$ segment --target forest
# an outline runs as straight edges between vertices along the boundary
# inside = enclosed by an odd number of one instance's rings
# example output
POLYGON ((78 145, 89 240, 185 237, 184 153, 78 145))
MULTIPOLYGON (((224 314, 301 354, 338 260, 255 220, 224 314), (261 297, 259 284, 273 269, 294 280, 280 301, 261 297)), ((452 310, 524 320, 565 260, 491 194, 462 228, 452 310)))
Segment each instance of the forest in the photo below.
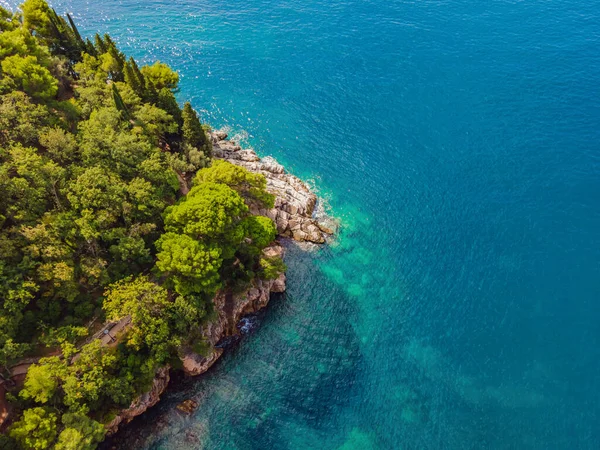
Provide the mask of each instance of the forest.
POLYGON ((188 102, 181 107, 177 100, 179 74, 161 61, 139 67, 134 58, 127 58, 108 34, 83 38, 70 15, 60 16, 43 0, 26 0, 17 12, 0 9, 0 271, 0 368, 8 402, 18 414, 0 439, 0 448, 48 449, 93 449, 104 439, 104 425, 150 386, 157 369, 168 364, 176 368, 181 345, 204 345, 200 325, 212 319, 212 298, 218 290, 242 290, 256 277, 273 278, 282 267, 279 261, 264 261, 260 252, 275 239, 276 227, 270 219, 249 213, 252 206, 273 207, 274 197, 266 192, 266 178, 224 161, 213 160, 209 129, 188 102), (107 322, 131 319, 125 333, 108 346, 90 337, 107 322), (11 388, 10 367, 27 358, 35 358, 21 386, 11 388))

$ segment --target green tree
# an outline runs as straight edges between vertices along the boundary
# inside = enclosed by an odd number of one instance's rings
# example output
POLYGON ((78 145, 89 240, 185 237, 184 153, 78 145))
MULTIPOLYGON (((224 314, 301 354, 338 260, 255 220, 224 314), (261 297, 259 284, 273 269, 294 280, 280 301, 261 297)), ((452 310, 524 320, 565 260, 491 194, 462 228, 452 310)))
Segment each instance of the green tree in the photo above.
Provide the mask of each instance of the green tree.
POLYGON ((57 415, 47 408, 35 407, 24 411, 22 418, 13 425, 10 430, 10 436, 19 442, 23 448, 40 450, 50 448, 57 436, 57 415))
POLYGON ((91 419, 84 414, 78 413, 65 413, 62 417, 62 422, 65 427, 58 437, 57 442, 55 446, 55 450, 93 450, 104 438, 106 431, 103 425, 96 421, 91 419))
POLYGON ((49 155, 53 160, 65 165, 75 161, 79 158, 79 151, 76 140, 74 135, 57 126, 52 128, 47 128, 39 131, 39 143, 45 148, 49 155))
POLYGON ((46 364, 38 365, 34 364, 28 369, 24 387, 20 392, 20 396, 25 399, 31 399, 38 403, 45 404, 55 396, 58 385, 58 381, 57 374, 52 365, 46 364))
POLYGON ((24 92, 14 91, 0 96, 0 147, 5 147, 12 141, 21 143, 25 145, 37 144, 39 130, 52 122, 52 114, 47 106, 33 103, 30 98, 24 92))
POLYGON ((238 225, 242 217, 248 213, 248 208, 237 192, 223 184, 206 182, 192 188, 188 195, 177 204, 167 209, 165 219, 165 229, 172 232, 183 233, 197 239, 212 239, 229 243, 239 243, 242 238, 238 225))
POLYGON ((55 37, 54 30, 50 17, 51 11, 46 1, 44 0, 25 0, 21 7, 23 14, 23 27, 31 32, 35 32, 42 40, 43 38, 45 44, 51 44, 55 37))
POLYGON ((19 27, 11 12, 7 10, 0 6, 0 31, 4 32, 13 30, 13 29, 19 27))
POLYGON ((107 405, 113 404, 119 406, 125 406, 130 403, 135 394, 133 380, 120 377, 121 363, 118 356, 117 350, 113 348, 103 347, 99 340, 95 340, 85 345, 69 367, 68 373, 63 379, 62 387, 64 392, 63 402, 70 410, 75 412, 100 410, 107 405))
POLYGON ((269 217, 250 215, 244 219, 241 225, 244 229, 246 238, 242 246, 244 250, 248 253, 256 255, 260 254, 260 251, 269 245, 276 238, 276 227, 274 223, 269 217))
POLYGON ((169 346, 179 343, 171 341, 171 332, 169 326, 169 308, 171 303, 166 290, 144 276, 135 279, 127 278, 111 285, 105 293, 105 299, 103 307, 109 320, 117 321, 127 316, 131 316, 131 327, 127 333, 126 340, 127 344, 136 350, 140 350, 144 345, 151 349, 157 361, 164 362, 170 355, 169 346))
POLYGON ((270 280, 277 278, 280 274, 286 272, 286 266, 280 257, 265 257, 260 259, 261 274, 263 279, 270 280))
POLYGON ((221 251, 218 247, 207 245, 188 236, 174 233, 166 233, 157 241, 156 245, 158 250, 156 267, 164 274, 169 276, 176 292, 183 296, 194 294, 211 294, 217 291, 221 285, 219 270, 222 263, 221 251))
POLYGON ((58 82, 51 74, 49 70, 39 64, 36 56, 29 56, 23 57, 18 55, 14 55, 6 58, 2 61, 1 65, 5 78, 3 84, 12 88, 22 90, 32 97, 41 100, 49 100, 54 98, 58 91, 58 82))
POLYGON ((96 33, 94 37, 94 42, 96 50, 99 55, 106 53, 108 49, 108 47, 103 38, 99 33, 96 33))
POLYGON ((193 182, 197 185, 206 182, 221 183, 230 187, 240 194, 249 204, 254 203, 261 207, 271 209, 274 205, 274 196, 266 191, 267 182, 265 177, 261 174, 252 173, 244 168, 222 160, 214 160, 210 167, 198 171, 193 182))
POLYGON ((158 91, 164 88, 168 89, 172 91, 176 91, 179 83, 179 77, 178 73, 172 70, 168 65, 157 61, 152 66, 144 66, 141 68, 141 72, 146 80, 158 91))
POLYGON ((77 27, 70 14, 67 13, 66 15, 68 19, 71 29, 80 49, 81 50, 87 49, 86 48, 86 44, 83 40, 79 32, 77 27))
POLYGON ((39 45, 35 38, 28 32, 21 28, 16 28, 13 30, 5 31, 0 34, 0 60, 10 56, 18 55, 23 56, 34 56, 38 58, 38 60, 45 64, 49 63, 50 55, 47 48, 39 45))
POLYGON ((157 105, 171 115, 178 127, 177 131, 182 127, 183 123, 182 112, 173 93, 167 88, 162 88, 158 93, 157 101, 157 105))
POLYGON ((177 132, 178 127, 172 116, 170 115, 164 110, 156 106, 146 103, 137 110, 134 117, 143 125, 144 132, 146 133, 154 139, 161 138, 168 134, 177 132))
POLYGON ((146 94, 145 80, 142 78, 140 79, 134 68, 135 61, 131 57, 130 60, 125 63, 124 68, 124 80, 133 90, 140 98, 145 98, 146 94))
POLYGON ((184 142, 201 151, 208 157, 212 157, 212 146, 202 126, 196 113, 189 102, 185 102, 182 114, 182 118, 183 124, 181 129, 184 142))
POLYGON ((110 73, 113 81, 124 81, 124 71, 126 59, 124 54, 120 51, 116 45, 112 40, 108 34, 104 34, 104 40, 106 47, 106 52, 112 59, 112 63, 110 73))

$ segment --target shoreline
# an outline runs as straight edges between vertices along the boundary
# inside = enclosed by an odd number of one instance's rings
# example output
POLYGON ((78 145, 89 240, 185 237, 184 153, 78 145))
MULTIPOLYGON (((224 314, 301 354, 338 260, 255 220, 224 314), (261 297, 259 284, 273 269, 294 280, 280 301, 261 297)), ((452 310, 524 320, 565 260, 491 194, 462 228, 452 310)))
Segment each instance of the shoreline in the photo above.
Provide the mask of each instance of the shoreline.
MULTIPOLYGON (((272 219, 277 228, 277 238, 262 252, 265 257, 284 257, 285 251, 280 238, 288 238, 298 243, 317 245, 326 243, 337 230, 337 223, 321 211, 316 218, 318 198, 302 180, 286 172, 285 168, 270 156, 260 158, 253 149, 244 149, 233 140, 229 140, 226 132, 218 130, 210 133, 213 145, 213 157, 241 166, 252 172, 264 175, 267 180, 267 191, 276 196, 274 208, 268 210, 262 209, 251 210, 253 214, 266 216, 272 219)), ((214 311, 217 315, 217 319, 202 326, 202 334, 207 337, 211 349, 205 354, 201 355, 190 348, 184 348, 180 357, 182 366, 181 370, 187 376, 198 376, 207 372, 226 350, 227 345, 222 345, 223 341, 239 338, 242 334, 240 324, 244 317, 257 313, 268 305, 272 294, 283 294, 286 289, 286 277, 285 272, 272 280, 255 279, 247 289, 240 293, 220 292, 213 298, 214 311)), ((135 399, 128 408, 123 410, 111 421, 105 425, 108 437, 115 437, 121 428, 157 404, 171 381, 170 372, 171 367, 167 365, 157 371, 150 390, 135 399)), ((185 414, 191 414, 197 406, 193 401, 185 401, 177 408, 185 414)))

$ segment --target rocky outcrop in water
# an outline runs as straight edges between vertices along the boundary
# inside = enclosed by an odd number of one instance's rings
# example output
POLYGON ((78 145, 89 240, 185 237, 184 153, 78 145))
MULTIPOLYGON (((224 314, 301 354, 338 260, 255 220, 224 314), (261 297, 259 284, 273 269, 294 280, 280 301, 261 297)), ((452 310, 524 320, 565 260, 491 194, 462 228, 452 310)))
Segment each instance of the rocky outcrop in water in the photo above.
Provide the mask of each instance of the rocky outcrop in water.
POLYGON ((190 415, 196 410, 198 406, 198 402, 195 401, 191 399, 189 399, 180 403, 176 406, 177 410, 186 415, 190 415))
POLYGON ((278 234, 282 236, 290 237, 298 241, 304 241, 316 243, 324 243, 327 237, 335 232, 336 224, 323 213, 317 214, 318 199, 308 186, 298 178, 286 172, 283 166, 271 157, 259 158, 253 149, 243 149, 233 141, 227 140, 227 134, 221 131, 212 132, 213 150, 214 157, 222 159, 245 168, 252 172, 264 175, 267 180, 267 191, 276 196, 274 208, 270 209, 259 209, 252 212, 269 217, 276 223, 278 234))

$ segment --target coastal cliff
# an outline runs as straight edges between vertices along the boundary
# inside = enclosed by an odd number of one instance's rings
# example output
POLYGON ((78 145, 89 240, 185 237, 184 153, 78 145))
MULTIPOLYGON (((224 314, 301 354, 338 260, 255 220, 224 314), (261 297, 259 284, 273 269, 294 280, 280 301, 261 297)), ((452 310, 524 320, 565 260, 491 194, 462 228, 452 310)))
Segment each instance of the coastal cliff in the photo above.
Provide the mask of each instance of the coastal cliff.
MULTIPOLYGON (((211 133, 213 148, 213 156, 243 167, 252 172, 264 175, 267 181, 267 191, 275 196, 274 208, 270 209, 255 209, 251 213, 270 217, 277 226, 278 237, 292 239, 298 242, 323 243, 336 231, 336 223, 323 212, 317 214, 318 198, 302 180, 286 172, 283 166, 270 157, 260 159, 252 149, 243 149, 233 141, 227 139, 227 134, 221 130, 211 133)), ((243 317, 256 312, 267 306, 272 293, 283 293, 286 289, 286 275, 282 272, 277 278, 270 280, 255 279, 245 291, 237 294, 220 291, 212 300, 217 318, 203 326, 202 332, 211 348, 202 356, 189 348, 183 348, 180 355, 184 372, 188 375, 195 376, 205 373, 221 356, 225 350, 219 344, 223 340, 240 334, 239 324, 243 317)), ((114 434, 122 424, 126 424, 158 403, 169 382, 169 367, 164 367, 157 372, 150 391, 136 398, 127 409, 122 410, 106 427, 108 435, 114 434)), ((279 239, 263 250, 263 256, 270 258, 283 258, 285 251, 279 239)))

